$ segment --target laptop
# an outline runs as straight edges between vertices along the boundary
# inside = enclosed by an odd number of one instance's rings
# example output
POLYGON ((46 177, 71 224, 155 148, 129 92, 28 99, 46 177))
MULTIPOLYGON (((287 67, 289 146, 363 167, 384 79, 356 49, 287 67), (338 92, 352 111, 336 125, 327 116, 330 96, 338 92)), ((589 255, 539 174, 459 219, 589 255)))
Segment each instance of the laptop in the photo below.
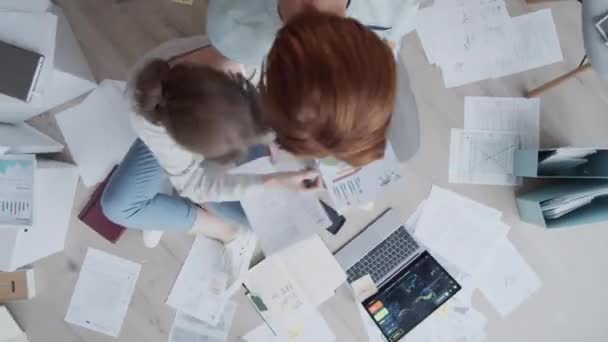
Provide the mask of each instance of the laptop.
POLYGON ((30 102, 35 87, 45 58, 40 54, 0 41, 0 93, 26 102, 30 102))
POLYGON ((346 271, 349 283, 369 274, 378 287, 378 292, 361 303, 389 342, 398 341, 459 291, 461 287, 457 282, 431 255, 419 245, 407 230, 408 224, 404 225, 395 210, 388 209, 335 255, 338 262, 346 271))

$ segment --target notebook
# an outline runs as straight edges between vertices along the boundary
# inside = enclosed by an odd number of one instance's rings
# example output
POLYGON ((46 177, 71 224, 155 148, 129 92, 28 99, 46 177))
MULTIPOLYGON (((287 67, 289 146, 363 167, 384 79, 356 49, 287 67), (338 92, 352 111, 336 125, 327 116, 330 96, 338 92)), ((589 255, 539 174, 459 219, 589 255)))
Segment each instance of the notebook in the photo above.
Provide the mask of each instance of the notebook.
POLYGON ((118 225, 108 219, 104 214, 101 207, 101 198, 106 187, 113 174, 116 169, 116 166, 110 173, 104 181, 100 184, 92 195, 89 201, 78 216, 80 220, 86 224, 104 238, 112 243, 116 243, 123 234, 126 229, 125 227, 118 225))
POLYGON ((30 101, 44 62, 44 56, 38 53, 31 51, 0 41, 0 93, 26 102, 30 101))

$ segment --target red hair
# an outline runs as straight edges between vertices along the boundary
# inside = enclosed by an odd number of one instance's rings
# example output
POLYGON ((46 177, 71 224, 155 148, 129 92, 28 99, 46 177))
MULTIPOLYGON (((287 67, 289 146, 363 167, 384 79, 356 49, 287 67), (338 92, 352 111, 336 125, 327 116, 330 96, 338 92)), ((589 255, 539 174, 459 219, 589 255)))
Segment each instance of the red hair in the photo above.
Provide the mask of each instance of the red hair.
POLYGON ((332 156, 356 166, 360 166, 383 157, 386 145, 386 137, 395 103, 397 88, 397 70, 395 58, 390 48, 376 34, 356 20, 311 10, 307 10, 289 21, 279 32, 267 59, 262 85, 262 95, 265 108, 265 120, 277 133, 277 142, 285 149, 297 155, 321 158, 332 156))

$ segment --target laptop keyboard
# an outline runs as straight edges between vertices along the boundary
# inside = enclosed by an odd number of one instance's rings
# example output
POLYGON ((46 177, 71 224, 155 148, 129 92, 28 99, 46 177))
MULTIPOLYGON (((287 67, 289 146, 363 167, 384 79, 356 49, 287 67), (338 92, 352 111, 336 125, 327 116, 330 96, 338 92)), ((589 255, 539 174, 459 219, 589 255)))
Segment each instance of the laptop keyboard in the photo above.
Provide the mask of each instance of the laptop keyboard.
POLYGON ((376 283, 392 272, 396 267, 409 258, 419 249, 419 245, 407 231, 405 227, 402 226, 394 232, 367 254, 353 266, 346 271, 349 283, 369 274, 376 283))

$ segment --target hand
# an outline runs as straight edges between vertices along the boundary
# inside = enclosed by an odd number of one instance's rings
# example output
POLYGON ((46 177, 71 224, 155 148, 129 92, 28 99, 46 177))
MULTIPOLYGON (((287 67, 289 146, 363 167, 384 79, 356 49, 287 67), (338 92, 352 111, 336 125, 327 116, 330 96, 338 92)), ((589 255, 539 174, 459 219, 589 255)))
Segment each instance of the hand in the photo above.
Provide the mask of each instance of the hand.
POLYGON ((321 181, 319 172, 316 170, 308 170, 310 171, 284 172, 276 173, 263 176, 263 182, 265 186, 271 187, 288 189, 292 191, 303 192, 318 191, 321 186, 321 181))

